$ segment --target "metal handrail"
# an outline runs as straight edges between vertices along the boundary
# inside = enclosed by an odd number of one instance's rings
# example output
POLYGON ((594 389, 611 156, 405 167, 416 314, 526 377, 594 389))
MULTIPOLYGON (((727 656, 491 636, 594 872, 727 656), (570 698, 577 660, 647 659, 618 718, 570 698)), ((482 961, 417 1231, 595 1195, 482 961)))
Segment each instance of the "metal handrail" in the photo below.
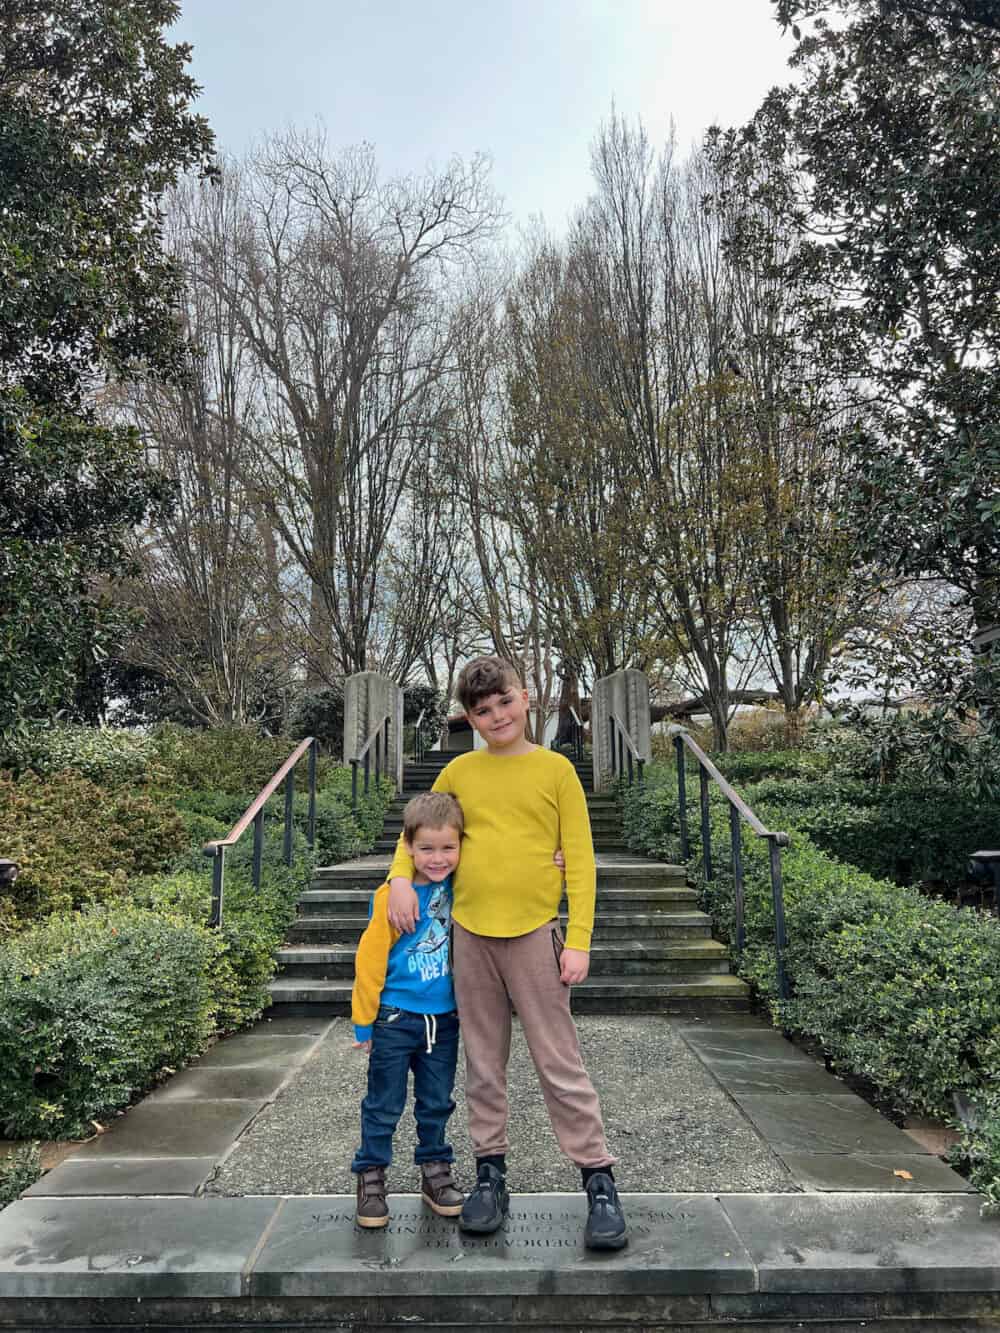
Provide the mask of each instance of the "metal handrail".
POLYGON ((703 865, 706 881, 714 879, 709 811, 709 780, 714 781, 728 802, 730 809, 730 828, 736 920, 736 951, 738 960, 745 946, 744 894, 741 817, 758 836, 768 841, 770 874, 774 915, 776 967, 779 998, 789 999, 790 990, 785 964, 787 945, 784 911, 781 860, 781 848, 790 845, 788 832, 768 829, 723 776, 708 756, 683 727, 675 724, 667 727, 667 733, 673 740, 676 752, 680 841, 682 858, 686 861, 690 855, 687 821, 687 801, 684 751, 687 747, 699 764, 700 805, 703 865))
POLYGON ((568 709, 574 724, 573 733, 573 747, 575 756, 578 761, 582 761, 584 756, 584 724, 573 706, 570 704, 568 709))
POLYGON ((213 858, 213 884, 209 926, 221 927, 224 886, 225 860, 226 849, 236 844, 252 822, 254 829, 252 879, 254 888, 259 890, 262 870, 264 806, 284 781, 284 821, 283 858, 286 865, 291 865, 293 842, 293 812, 296 765, 307 751, 309 755, 308 777, 309 783, 309 800, 306 836, 308 847, 313 849, 315 842, 316 806, 316 765, 318 742, 314 737, 308 737, 300 743, 253 800, 225 838, 208 841, 203 846, 203 854, 213 858))
POLYGON ((388 754, 390 716, 388 713, 382 716, 358 753, 349 760, 352 770, 352 810, 356 812, 358 792, 358 764, 364 762, 364 792, 367 796, 370 783, 371 751, 374 745, 374 775, 376 786, 379 784, 383 762, 387 762, 388 754))
POLYGON ((612 777, 624 782, 623 774, 627 771, 627 785, 632 786, 634 772, 633 761, 637 765, 638 783, 641 787, 643 780, 644 761, 627 728, 617 713, 612 710, 609 714, 610 742, 612 769, 612 777))
POLYGON ((414 736, 413 757, 415 762, 420 762, 424 757, 424 752, 422 726, 426 711, 426 707, 421 709, 420 713, 416 721, 414 729, 414 736))

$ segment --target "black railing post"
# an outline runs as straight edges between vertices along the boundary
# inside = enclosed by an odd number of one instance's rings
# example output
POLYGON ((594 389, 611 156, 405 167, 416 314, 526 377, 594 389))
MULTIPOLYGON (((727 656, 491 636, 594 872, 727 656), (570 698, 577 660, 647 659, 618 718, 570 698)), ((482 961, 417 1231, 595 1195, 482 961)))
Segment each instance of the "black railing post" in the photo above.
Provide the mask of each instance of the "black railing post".
POLYGON ((284 793, 285 798, 284 842, 283 847, 284 861, 289 867, 292 862, 293 803, 294 799, 295 775, 293 767, 286 776, 284 793))
POLYGON ((370 749, 365 751, 364 762, 364 792, 367 797, 369 792, 370 778, 370 749))
POLYGON ((627 760, 628 786, 631 787, 633 783, 633 755, 630 745, 627 749, 627 760))
POLYGON ((679 820, 680 847, 682 860, 686 862, 690 857, 690 849, 687 820, 686 769, 683 737, 679 734, 674 737, 674 742, 676 754, 679 820))
POLYGON ((382 728, 380 727, 375 740, 374 777, 376 791, 378 790, 380 782, 381 770, 382 748, 382 728))
POLYGON ((742 956, 745 944, 744 876, 742 854, 742 837, 739 810, 730 803, 730 818, 735 915, 736 953, 738 963, 742 956))
POLYGON ((352 772, 352 789, 351 804, 352 812, 356 812, 357 807, 358 785, 358 761, 355 759, 350 760, 352 772))
POLYGON ((617 780, 616 761, 616 732, 614 720, 612 717, 608 722, 609 727, 610 761, 612 778, 617 780))
POLYGON ((640 758, 637 762, 637 777, 639 787, 643 786, 644 774, 644 760, 640 758))
POLYGON ((315 844, 316 810, 316 779, 317 757, 317 743, 315 739, 311 743, 309 750, 308 768, 309 798, 307 826, 307 844, 312 851, 315 844))
POLYGON ((622 782, 624 767, 624 742, 622 734, 618 729, 617 773, 618 780, 622 782))
POLYGON ((253 824, 253 844, 252 877, 254 888, 260 890, 261 878, 263 847, 263 825, 264 811, 263 806, 254 817, 253 824))
POLYGON ((707 771, 699 765, 701 820, 701 828, 703 863, 704 874, 707 881, 711 881, 714 877, 711 846, 711 832, 709 812, 709 783, 707 771))
POLYGON ((768 840, 773 903, 776 959, 776 973, 779 998, 784 1001, 789 998, 790 991, 785 966, 786 941, 781 860, 781 850, 776 837, 770 836, 768 840))
POLYGON ((210 915, 208 923, 210 927, 220 927, 222 923, 224 881, 225 847, 219 846, 215 848, 213 859, 212 892, 210 915))

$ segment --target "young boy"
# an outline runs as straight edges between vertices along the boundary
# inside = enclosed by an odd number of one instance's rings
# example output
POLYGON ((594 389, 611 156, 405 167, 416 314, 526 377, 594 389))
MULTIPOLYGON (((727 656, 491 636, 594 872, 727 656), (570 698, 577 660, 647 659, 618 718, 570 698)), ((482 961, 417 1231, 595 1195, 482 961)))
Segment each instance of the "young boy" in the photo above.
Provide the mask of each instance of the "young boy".
MULTIPOLYGON (((570 986, 587 978, 596 889, 596 871, 585 795, 569 760, 527 741, 528 697, 512 665, 494 656, 475 659, 460 672, 457 696, 471 724, 487 747, 457 757, 443 769, 433 787, 460 799, 466 820, 461 863, 454 882, 453 970, 467 1063, 467 1100, 470 1131, 477 1162, 477 1183, 461 1211, 460 1226, 467 1231, 485 1233, 499 1229, 509 1208, 506 1174, 508 1106, 505 1082, 511 1035, 511 1005, 516 1008, 539 1078, 550 1119, 563 1152, 580 1167, 589 1205, 584 1241, 590 1248, 617 1249, 626 1243, 626 1223, 614 1182, 597 1096, 584 1068, 569 1002, 570 986), (560 845, 564 857, 569 916, 565 945, 557 923, 563 876, 551 854, 560 845)), ((389 876, 388 918, 394 928, 408 935, 418 918, 418 905, 411 884, 416 864, 404 839, 399 843, 389 876)))
POLYGON ((458 1216, 464 1200, 452 1177, 453 1150, 445 1137, 446 1124, 454 1108, 452 1097, 458 1050, 458 1024, 449 957, 453 873, 459 862, 464 814, 454 795, 431 791, 413 798, 404 808, 402 840, 412 861, 416 900, 415 929, 403 937, 391 927, 387 915, 388 884, 373 894, 369 923, 357 947, 352 1003, 354 1046, 369 1053, 367 1094, 361 1105, 362 1140, 350 1169, 357 1175, 357 1225, 367 1228, 385 1227, 389 1220, 384 1174, 391 1161, 392 1137, 405 1105, 409 1070, 413 1070, 415 1119, 417 1127, 416 1163, 421 1167, 422 1197, 439 1216, 458 1216))

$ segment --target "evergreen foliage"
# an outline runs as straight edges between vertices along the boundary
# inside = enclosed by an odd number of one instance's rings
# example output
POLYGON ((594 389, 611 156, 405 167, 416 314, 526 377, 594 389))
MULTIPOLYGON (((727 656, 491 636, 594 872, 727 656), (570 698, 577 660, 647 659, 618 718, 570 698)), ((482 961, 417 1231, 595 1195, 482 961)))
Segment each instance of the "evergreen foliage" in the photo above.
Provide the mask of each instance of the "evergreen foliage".
POLYGON ((95 404, 113 378, 147 373, 167 379, 182 374, 186 352, 176 324, 177 275, 161 248, 160 198, 182 171, 205 165, 213 139, 205 121, 187 110, 198 88, 184 70, 188 49, 165 43, 162 32, 180 12, 175 0, 10 0, 0 15, 0 289, 0 464, 5 480, 0 499, 0 735, 18 730, 28 717, 49 715, 67 700, 77 679, 123 626, 100 587, 125 568, 124 532, 170 499, 164 480, 147 467, 135 432, 103 423, 95 404))

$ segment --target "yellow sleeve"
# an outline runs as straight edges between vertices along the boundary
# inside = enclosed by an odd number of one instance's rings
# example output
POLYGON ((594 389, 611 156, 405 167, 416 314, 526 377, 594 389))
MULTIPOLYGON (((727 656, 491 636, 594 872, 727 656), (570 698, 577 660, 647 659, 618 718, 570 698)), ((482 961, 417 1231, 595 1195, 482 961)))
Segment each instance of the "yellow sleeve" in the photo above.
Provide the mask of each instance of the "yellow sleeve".
POLYGON ((586 798, 581 783, 571 765, 567 763, 557 785, 559 808, 560 840, 566 864, 566 889, 569 911, 566 935, 566 947, 589 951, 593 926, 596 897, 596 866, 586 798))
MULTIPOLYGON (((407 849, 403 833, 401 832, 387 878, 390 883, 392 879, 399 877, 413 880, 414 867, 411 855, 407 849)), ((439 774, 432 786, 431 790, 441 792, 453 793, 448 770, 451 765, 447 765, 439 774)))
POLYGON ((388 884, 383 884, 376 892, 373 900, 371 918, 359 942, 355 958, 355 977, 352 995, 352 1022, 356 1028, 369 1028, 377 1016, 381 994, 384 986, 389 952, 400 936, 389 923, 387 914, 388 884))

